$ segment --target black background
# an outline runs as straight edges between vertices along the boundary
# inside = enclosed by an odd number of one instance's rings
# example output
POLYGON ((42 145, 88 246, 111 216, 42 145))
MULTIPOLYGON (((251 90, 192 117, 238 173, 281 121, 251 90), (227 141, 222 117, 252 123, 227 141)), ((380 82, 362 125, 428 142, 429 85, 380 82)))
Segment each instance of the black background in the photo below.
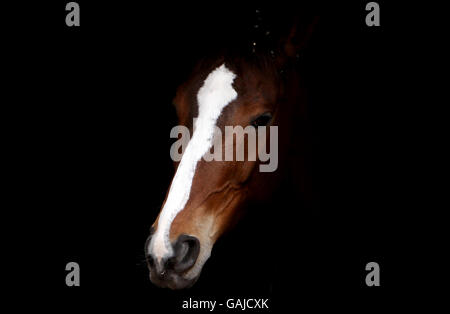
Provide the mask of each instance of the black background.
POLYGON ((192 289, 177 292, 156 288, 149 282, 143 251, 145 239, 158 212, 173 173, 169 152, 171 141, 168 133, 177 120, 171 102, 176 88, 187 76, 195 61, 205 50, 243 36, 257 6, 231 3, 190 4, 94 1, 78 1, 81 7, 81 28, 70 28, 65 25, 65 2, 35 3, 14 8, 14 17, 8 24, 13 52, 8 60, 17 68, 10 80, 27 87, 13 92, 20 123, 14 131, 21 134, 16 181, 30 192, 17 196, 15 207, 29 234, 21 244, 31 262, 32 274, 22 272, 20 278, 34 280, 35 284, 23 284, 22 279, 16 281, 18 291, 32 292, 32 301, 60 311, 91 309, 159 312, 181 310, 181 301, 189 298, 225 300, 229 298, 269 297, 271 309, 334 308, 354 308, 362 312, 384 307, 405 284, 404 251, 408 244, 400 229, 397 194, 399 173, 395 171, 392 132, 395 73, 394 29, 397 10, 381 0, 381 27, 367 27, 365 23, 365 1, 334 4, 318 2, 297 7, 278 2, 257 7, 283 21, 283 10, 310 9, 321 18, 307 51, 302 57, 309 94, 308 108, 312 124, 311 159, 313 201, 306 210, 289 201, 289 195, 280 198, 272 214, 276 223, 261 226, 255 213, 217 244, 198 281, 192 289), (65 264, 72 261, 79 262, 81 269, 81 287, 65 287, 65 264), (365 265, 373 260, 381 266, 381 287, 366 287, 365 282, 365 265), (274 234, 285 234, 286 242, 277 246, 268 240, 274 234))

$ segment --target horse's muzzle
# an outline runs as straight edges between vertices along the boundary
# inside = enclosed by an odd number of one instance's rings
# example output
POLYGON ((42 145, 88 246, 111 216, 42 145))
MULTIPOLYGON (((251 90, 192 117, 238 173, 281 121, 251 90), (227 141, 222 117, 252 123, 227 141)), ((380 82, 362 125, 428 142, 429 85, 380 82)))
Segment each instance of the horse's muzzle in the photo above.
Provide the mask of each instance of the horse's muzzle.
MULTIPOLYGON (((183 234, 172 244, 173 250, 173 255, 168 258, 164 258, 160 260, 156 259, 150 252, 146 251, 146 258, 150 273, 150 280, 156 285, 160 287, 167 287, 173 289, 180 289, 189 287, 195 283, 196 279, 185 279, 184 274, 194 266, 200 251, 200 241, 195 237, 183 234)), ((150 243, 152 235, 147 239, 147 243, 150 243)))

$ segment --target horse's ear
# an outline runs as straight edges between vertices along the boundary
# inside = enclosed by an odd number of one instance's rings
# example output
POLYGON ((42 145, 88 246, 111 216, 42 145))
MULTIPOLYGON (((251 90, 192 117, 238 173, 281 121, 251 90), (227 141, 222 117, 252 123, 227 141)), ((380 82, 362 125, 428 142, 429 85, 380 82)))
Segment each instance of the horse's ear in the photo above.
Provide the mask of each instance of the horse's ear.
POLYGON ((291 60, 294 60, 298 57, 302 50, 304 50, 308 44, 313 33, 320 19, 316 16, 307 21, 302 19, 295 18, 290 28, 285 36, 280 40, 279 45, 279 54, 277 58, 277 63, 279 67, 282 67, 291 60))

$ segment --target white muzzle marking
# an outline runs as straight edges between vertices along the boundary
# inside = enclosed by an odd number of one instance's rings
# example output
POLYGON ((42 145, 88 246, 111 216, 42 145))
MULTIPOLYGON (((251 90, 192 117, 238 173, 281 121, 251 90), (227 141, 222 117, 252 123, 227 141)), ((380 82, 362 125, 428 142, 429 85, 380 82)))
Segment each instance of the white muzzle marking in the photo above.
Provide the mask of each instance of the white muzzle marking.
POLYGON ((172 248, 169 238, 170 228, 173 221, 178 213, 183 210, 189 198, 197 163, 212 146, 215 126, 218 118, 225 107, 237 97, 237 93, 234 89, 232 85, 236 75, 223 64, 211 72, 207 77, 197 94, 198 110, 198 116, 195 122, 194 132, 192 137, 186 148, 172 182, 166 202, 159 216, 157 228, 149 245, 149 251, 159 260, 165 257, 169 257, 173 255, 172 248))

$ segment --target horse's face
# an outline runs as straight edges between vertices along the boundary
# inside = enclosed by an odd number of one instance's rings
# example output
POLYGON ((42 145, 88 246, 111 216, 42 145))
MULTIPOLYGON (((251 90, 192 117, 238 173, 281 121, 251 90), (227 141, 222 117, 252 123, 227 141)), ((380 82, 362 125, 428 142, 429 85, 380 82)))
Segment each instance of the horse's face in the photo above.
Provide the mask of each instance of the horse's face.
MULTIPOLYGON (((175 163, 176 172, 159 215, 152 227, 152 231, 146 245, 146 253, 150 270, 150 280, 159 286, 177 289, 191 286, 198 278, 215 242, 238 218, 244 201, 253 195, 255 189, 250 188, 258 172, 258 161, 248 159, 249 152, 246 148, 244 161, 216 161, 205 161, 203 157, 211 148, 218 137, 222 137, 222 149, 224 153, 231 148, 227 146, 225 126, 264 126, 277 123, 277 102, 280 92, 276 71, 268 67, 251 66, 243 62, 226 64, 220 59, 212 65, 197 68, 189 80, 179 87, 174 102, 179 120, 179 124, 189 128, 191 137, 180 161, 175 163), (221 135, 213 135, 216 127, 222 131, 221 135)), ((258 141, 256 154, 268 144, 268 138, 266 143, 258 141)), ((239 141, 237 138, 231 141, 234 152, 239 141)), ((248 137, 244 136, 244 147, 247 147, 248 137)))

